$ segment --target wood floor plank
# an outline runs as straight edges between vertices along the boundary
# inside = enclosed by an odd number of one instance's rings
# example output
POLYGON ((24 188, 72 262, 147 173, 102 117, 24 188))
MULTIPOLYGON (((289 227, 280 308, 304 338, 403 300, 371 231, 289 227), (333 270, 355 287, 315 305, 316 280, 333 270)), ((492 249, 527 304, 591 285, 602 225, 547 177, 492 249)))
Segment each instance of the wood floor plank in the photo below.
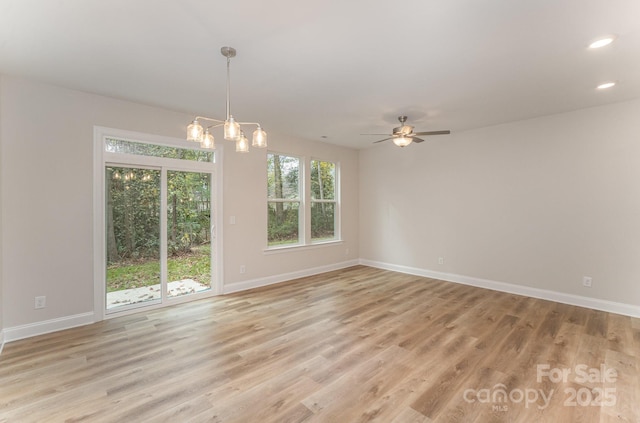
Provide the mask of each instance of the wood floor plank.
POLYGON ((392 423, 431 423, 432 420, 423 415, 416 411, 411 408, 403 408, 391 422, 392 423))
POLYGON ((250 421, 273 422, 529 422, 533 421, 640 422, 640 319, 362 266, 353 267, 256 289, 110 319, 99 323, 5 344, 0 360, 0 422, 246 422, 250 421), (582 400, 604 388, 615 388, 616 405, 567 405, 567 389, 581 390, 582 400), (576 380, 577 365, 615 369, 619 377, 615 383, 576 380), (493 401, 496 388, 511 393, 549 392, 549 402, 493 401), (539 380, 536 368, 569 369, 568 380, 551 380, 548 375, 539 380))
POLYGON ((612 314, 609 317, 609 323, 608 327, 607 338, 609 341, 609 349, 632 355, 638 350, 634 347, 633 334, 633 330, 631 326, 631 317, 612 314))

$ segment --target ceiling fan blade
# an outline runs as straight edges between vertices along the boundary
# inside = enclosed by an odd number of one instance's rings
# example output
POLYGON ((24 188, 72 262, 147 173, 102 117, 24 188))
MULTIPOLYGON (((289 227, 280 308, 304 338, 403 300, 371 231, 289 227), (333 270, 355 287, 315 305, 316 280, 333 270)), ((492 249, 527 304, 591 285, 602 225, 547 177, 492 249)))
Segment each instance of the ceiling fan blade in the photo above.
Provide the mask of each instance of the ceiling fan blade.
POLYGON ((436 135, 449 134, 452 132, 449 130, 441 130, 439 131, 434 131, 418 132, 412 134, 414 135, 436 135))
POLYGON ((411 138, 413 142, 418 143, 424 142, 424 139, 419 138, 414 136, 411 137, 411 138))
POLYGON ((368 133, 364 134, 359 134, 362 136, 372 135, 379 136, 388 136, 391 134, 377 134, 368 133))
POLYGON ((374 143, 378 143, 386 141, 395 138, 393 137, 389 137, 391 138, 387 138, 373 142, 374 143))

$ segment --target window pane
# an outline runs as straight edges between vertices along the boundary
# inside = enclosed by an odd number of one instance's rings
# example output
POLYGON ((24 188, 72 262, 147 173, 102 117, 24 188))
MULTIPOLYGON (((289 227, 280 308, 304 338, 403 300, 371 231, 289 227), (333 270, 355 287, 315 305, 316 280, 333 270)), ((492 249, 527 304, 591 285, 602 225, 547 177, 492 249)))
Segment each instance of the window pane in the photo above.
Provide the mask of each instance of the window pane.
POLYGON ((107 264, 106 287, 107 309, 152 300, 159 300, 161 296, 160 281, 160 170, 117 167, 106 167, 106 254, 107 264))
POLYGON ((299 199, 299 159, 294 157, 285 156, 269 153, 267 156, 268 198, 277 199, 299 199))
POLYGON ((311 160, 311 198, 319 200, 335 200, 335 164, 330 162, 311 160))
POLYGON ((157 145, 110 138, 106 138, 105 151, 115 153, 122 153, 149 156, 169 158, 187 160, 202 162, 213 162, 213 152, 211 152, 157 145))
POLYGON ((180 171, 167 171, 167 271, 167 292, 169 297, 174 297, 191 294, 210 289, 211 285, 211 212, 211 175, 207 173, 200 173, 180 171))
POLYGON ((313 241, 333 239, 335 238, 335 203, 319 202, 311 202, 311 236, 313 241))
POLYGON ((299 202, 268 202, 268 246, 294 244, 299 242, 299 202))

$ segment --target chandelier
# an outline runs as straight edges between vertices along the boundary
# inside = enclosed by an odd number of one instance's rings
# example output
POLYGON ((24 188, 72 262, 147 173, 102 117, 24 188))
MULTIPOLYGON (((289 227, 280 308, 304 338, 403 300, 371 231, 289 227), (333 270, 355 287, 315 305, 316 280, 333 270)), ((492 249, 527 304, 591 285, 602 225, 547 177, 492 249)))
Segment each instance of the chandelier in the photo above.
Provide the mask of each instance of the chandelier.
POLYGON ((254 125, 258 128, 253 132, 252 139, 252 146, 259 148, 263 148, 267 146, 267 135, 259 123, 251 122, 237 122, 230 112, 230 64, 231 58, 236 56, 236 50, 231 47, 221 47, 221 54, 227 58, 226 110, 226 117, 225 121, 201 116, 196 116, 192 123, 187 126, 187 140, 190 141, 198 142, 202 148, 211 149, 215 149, 215 142, 214 137, 210 130, 224 125, 224 140, 236 141, 236 152, 249 152, 249 142, 242 129, 241 125, 254 125), (210 126, 203 127, 200 121, 212 122, 210 126))

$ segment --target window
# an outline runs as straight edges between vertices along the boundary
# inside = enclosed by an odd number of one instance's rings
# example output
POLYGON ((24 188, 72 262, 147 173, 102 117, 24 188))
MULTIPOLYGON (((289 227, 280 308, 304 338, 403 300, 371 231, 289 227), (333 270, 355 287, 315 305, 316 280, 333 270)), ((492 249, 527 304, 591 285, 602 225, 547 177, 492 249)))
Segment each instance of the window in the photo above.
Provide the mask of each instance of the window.
POLYGON ((335 173, 336 167, 334 163, 317 160, 311 160, 311 237, 312 241, 321 241, 335 239, 336 216, 335 173))
POLYGON ((296 244, 300 242, 300 177, 300 162, 299 158, 272 153, 268 153, 267 158, 268 220, 268 246, 296 244))
POLYGON ((214 162, 214 153, 210 151, 206 151, 153 144, 106 137, 105 140, 105 151, 109 153, 117 153, 137 155, 159 157, 202 162, 214 162))
POLYGON ((313 159, 306 159, 271 152, 267 153, 267 197, 268 219, 267 246, 274 249, 291 246, 301 246, 338 240, 340 236, 339 219, 338 163, 313 159))

